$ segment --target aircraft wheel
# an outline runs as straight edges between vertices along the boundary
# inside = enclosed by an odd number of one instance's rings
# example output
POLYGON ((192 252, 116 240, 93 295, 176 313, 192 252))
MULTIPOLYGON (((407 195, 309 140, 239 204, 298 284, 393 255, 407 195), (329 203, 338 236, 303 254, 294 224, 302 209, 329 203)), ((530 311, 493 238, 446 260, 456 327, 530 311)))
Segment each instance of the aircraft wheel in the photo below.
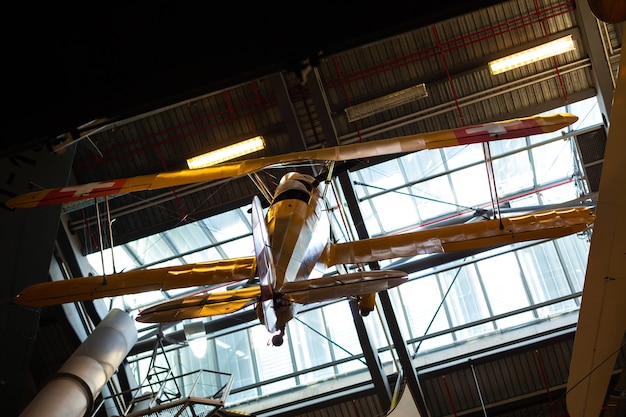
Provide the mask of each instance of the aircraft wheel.
POLYGON ((283 344, 284 340, 285 329, 284 326, 281 330, 280 328, 280 332, 272 337, 272 344, 275 346, 280 346, 283 344))
POLYGON ((282 345, 284 340, 283 337, 282 333, 280 334, 274 335, 272 338, 272 344, 275 346, 280 346, 282 345))

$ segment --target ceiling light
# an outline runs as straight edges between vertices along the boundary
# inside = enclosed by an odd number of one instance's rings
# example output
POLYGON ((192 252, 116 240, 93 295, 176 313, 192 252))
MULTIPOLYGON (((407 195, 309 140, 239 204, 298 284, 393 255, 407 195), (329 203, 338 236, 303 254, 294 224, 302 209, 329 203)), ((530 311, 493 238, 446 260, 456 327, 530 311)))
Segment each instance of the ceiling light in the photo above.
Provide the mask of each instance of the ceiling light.
POLYGON ((575 45, 571 35, 551 41, 536 47, 525 50, 493 61, 489 62, 489 67, 492 74, 495 75, 547 58, 563 53, 574 50, 575 45))
POLYGON ((256 136, 256 137, 239 142, 210 152, 187 159, 187 164, 190 169, 201 168, 213 165, 242 156, 246 155, 265 148, 265 144, 262 136, 256 136))
POLYGON ((425 84, 420 84, 415 86, 386 95, 360 104, 349 107, 345 109, 349 123, 395 107, 412 102, 420 98, 427 97, 428 95, 425 84))

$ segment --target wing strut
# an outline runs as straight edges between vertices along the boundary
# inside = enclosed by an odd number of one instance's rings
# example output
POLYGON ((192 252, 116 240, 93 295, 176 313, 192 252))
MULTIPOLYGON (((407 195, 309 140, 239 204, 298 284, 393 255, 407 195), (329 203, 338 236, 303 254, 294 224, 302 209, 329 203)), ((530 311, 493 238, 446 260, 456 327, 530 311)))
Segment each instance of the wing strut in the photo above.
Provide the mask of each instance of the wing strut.
POLYGON ((272 193, 269 189, 265 183, 260 177, 257 172, 252 172, 247 174, 249 178, 250 178, 257 188, 265 198, 269 204, 272 202, 272 193))
POLYGON ((493 166, 493 159, 491 154, 489 142, 484 142, 482 145, 485 159, 485 163, 487 171, 488 182, 489 186, 490 194, 492 202, 492 207, 494 218, 497 218, 500 222, 500 229, 503 230, 504 226, 502 222, 502 218, 499 205, 499 199, 496 185, 495 172, 493 166))
MULTIPOLYGON (((99 203, 96 196, 94 199, 94 203, 96 210, 96 215, 98 228, 100 251, 103 274, 102 276, 103 280, 103 285, 107 285, 107 280, 106 269, 104 259, 104 251, 103 232, 101 223, 102 221, 100 211, 99 203)), ((110 209, 109 205, 108 194, 105 198, 105 203, 107 219, 108 231, 110 243, 113 272, 115 275, 116 271, 113 250, 113 244, 112 223, 110 215, 110 209)))

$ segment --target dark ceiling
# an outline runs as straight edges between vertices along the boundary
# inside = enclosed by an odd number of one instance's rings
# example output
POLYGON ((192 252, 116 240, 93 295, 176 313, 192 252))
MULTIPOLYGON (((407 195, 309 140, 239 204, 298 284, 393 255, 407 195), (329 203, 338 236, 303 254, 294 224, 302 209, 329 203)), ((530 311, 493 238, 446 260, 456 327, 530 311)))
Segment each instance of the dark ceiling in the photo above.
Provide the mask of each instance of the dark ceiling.
POLYGON ((309 4, 264 2, 250 5, 233 2, 186 2, 164 1, 140 2, 92 2, 62 5, 47 2, 35 8, 26 3, 12 6, 13 29, 3 51, 6 88, 4 97, 9 113, 5 118, 1 157, 50 141, 67 132, 77 132, 79 126, 97 120, 115 121, 286 69, 297 69, 302 62, 348 49, 501 2, 497 0, 449 0, 442 5, 436 2, 379 2, 374 5, 334 2, 309 4))

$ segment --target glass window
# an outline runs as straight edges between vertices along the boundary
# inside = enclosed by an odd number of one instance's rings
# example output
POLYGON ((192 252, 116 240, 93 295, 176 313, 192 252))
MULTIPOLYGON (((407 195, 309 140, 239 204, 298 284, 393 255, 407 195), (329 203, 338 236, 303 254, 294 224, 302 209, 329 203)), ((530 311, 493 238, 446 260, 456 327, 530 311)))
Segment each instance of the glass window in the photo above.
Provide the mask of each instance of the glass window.
MULTIPOLYGON (((449 293, 446 297, 446 302, 451 320, 451 325, 455 327, 478 321, 489 316, 489 311, 488 304, 475 268, 467 266, 450 270, 438 275, 443 285, 449 293)), ((479 335, 493 330, 493 324, 484 324, 464 329, 456 332, 456 338, 465 339, 479 335)))
POLYGON ((426 222, 430 219, 438 218, 444 213, 451 213, 457 211, 456 197, 447 176, 439 176, 414 185, 410 188, 410 192, 413 196, 414 201, 418 209, 421 222, 426 222))
POLYGON ((456 203, 461 206, 466 207, 479 207, 491 201, 489 189, 489 183, 487 177, 487 172, 484 164, 478 164, 449 174, 454 190, 456 197, 456 203))
POLYGON ((296 386, 297 382, 295 377, 285 378, 285 375, 291 375, 295 370, 294 363, 286 344, 278 348, 271 346, 271 338, 264 326, 256 326, 250 329, 250 339, 252 343, 259 381, 267 381, 273 379, 281 379, 277 382, 263 385, 261 391, 263 395, 267 395, 286 390, 296 386))
MULTIPOLYGON (((298 370, 302 370, 330 363, 332 360, 330 345, 330 340, 326 333, 327 325, 324 319, 324 314, 323 309, 314 309, 298 315, 297 319, 289 323, 287 335, 290 339, 295 359, 295 363, 298 370)), ((305 384, 311 382, 325 379, 334 375, 334 370, 331 368, 325 368, 311 373, 305 374, 298 377, 300 384, 305 384)))
POLYGON ((485 159, 483 149, 481 144, 475 144, 471 145, 467 145, 446 148, 442 148, 441 151, 445 156, 446 166, 448 170, 452 170, 478 163, 482 163, 485 159))
POLYGON ((532 190, 535 184, 534 173, 534 168, 529 159, 528 151, 520 152, 504 157, 493 160, 493 165, 496 188, 499 198, 503 198, 520 192, 520 190, 532 190))
POLYGON ((574 169, 574 159, 572 153, 572 146, 570 140, 565 140, 548 143, 532 149, 532 157, 536 166, 542 167, 536 171, 537 184, 548 184, 572 176, 574 169))
POLYGON ((573 103, 567 105, 567 111, 578 116, 579 120, 570 127, 570 130, 578 130, 585 127, 603 124, 602 115, 598 105, 597 96, 573 103))
POLYGON ((584 233, 583 234, 571 235, 554 241, 557 252, 566 272, 573 293, 577 293, 583 291, 584 280, 587 268, 588 254, 590 246, 590 236, 584 233))
MULTIPOLYGON (((344 301, 330 304, 324 307, 324 315, 326 318, 328 337, 332 341, 331 348, 332 356, 335 360, 347 358, 353 355, 358 355, 362 353, 360 342, 355 328, 351 310, 348 302, 344 301)), ((337 366, 337 371, 339 374, 351 372, 360 369, 364 369, 367 367, 361 361, 350 361, 342 363, 337 366)))
MULTIPOLYGON (((489 305, 492 315, 499 315, 529 306, 530 302, 527 291, 524 284, 521 271, 514 253, 506 253, 499 256, 483 260, 475 265, 477 269, 482 281, 489 301, 489 305)), ((534 319, 532 313, 528 312, 497 320, 498 328, 504 328, 516 326, 534 319)))
MULTIPOLYGON (((399 299, 406 313, 409 336, 411 338, 418 338, 441 330, 450 327, 444 311, 439 308, 442 301, 442 297, 436 275, 432 275, 426 277, 414 280, 404 284, 398 289, 399 295, 399 299)), ((428 339, 421 344, 420 350, 429 350, 446 344, 452 342, 452 338, 449 334, 444 340, 440 339, 428 339)))
MULTIPOLYGON (((573 292, 564 270, 563 266, 554 245, 551 241, 549 244, 539 245, 518 251, 518 256, 524 270, 533 303, 538 303, 565 296, 573 292)), ((564 311, 571 311, 575 306, 573 301, 552 305, 538 310, 540 317, 546 317, 564 311)))

